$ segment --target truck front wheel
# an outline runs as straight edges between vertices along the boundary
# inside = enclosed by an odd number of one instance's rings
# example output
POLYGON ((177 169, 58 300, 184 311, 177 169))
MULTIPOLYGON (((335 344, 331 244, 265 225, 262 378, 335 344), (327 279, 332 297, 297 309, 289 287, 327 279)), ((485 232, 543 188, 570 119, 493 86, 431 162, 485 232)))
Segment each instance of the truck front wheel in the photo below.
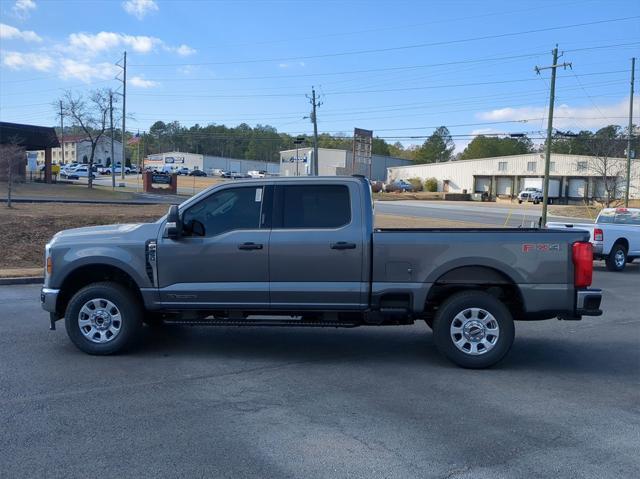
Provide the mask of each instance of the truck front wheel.
POLYGON ((467 368, 487 368, 499 362, 508 352, 514 340, 515 329, 511 314, 504 304, 490 294, 480 291, 466 291, 454 295, 447 299, 437 311, 433 326, 433 336, 435 344, 438 350, 457 365, 467 368))
POLYGON ((96 355, 107 355, 120 352, 128 346, 137 338, 142 322, 142 308, 136 297, 128 290, 120 284, 112 282, 101 282, 88 285, 77 292, 70 301, 66 310, 65 319, 65 327, 69 337, 76 347, 86 353, 96 355))

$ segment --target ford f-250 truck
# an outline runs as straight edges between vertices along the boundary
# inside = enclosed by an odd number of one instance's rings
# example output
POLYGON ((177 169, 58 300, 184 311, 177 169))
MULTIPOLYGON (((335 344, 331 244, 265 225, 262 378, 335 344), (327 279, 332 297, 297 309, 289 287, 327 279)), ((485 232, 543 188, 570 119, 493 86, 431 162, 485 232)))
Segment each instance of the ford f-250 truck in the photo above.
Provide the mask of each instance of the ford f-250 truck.
POLYGON ((118 353, 138 337, 142 324, 156 322, 213 325, 246 325, 351 327, 365 325, 407 325, 423 319, 433 330, 433 342, 444 355, 462 367, 481 368, 493 365, 507 355, 514 338, 514 320, 562 319, 575 321, 586 315, 600 315, 601 290, 589 289, 592 277, 592 250, 588 233, 577 230, 495 229, 374 229, 373 203, 369 182, 361 177, 299 177, 229 182, 207 189, 175 207, 155 223, 88 227, 58 232, 45 248, 46 273, 41 296, 43 308, 51 314, 51 328, 63 317, 70 340, 86 354, 118 353))

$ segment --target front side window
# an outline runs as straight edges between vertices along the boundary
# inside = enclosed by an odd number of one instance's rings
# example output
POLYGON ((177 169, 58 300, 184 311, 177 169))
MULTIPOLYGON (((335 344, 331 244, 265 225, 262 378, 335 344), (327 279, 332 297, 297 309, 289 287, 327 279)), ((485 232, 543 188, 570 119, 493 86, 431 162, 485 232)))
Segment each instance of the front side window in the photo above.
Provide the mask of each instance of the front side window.
POLYGON ((299 186, 281 186, 280 206, 276 206, 276 215, 274 227, 293 229, 339 228, 351 222, 350 198, 347 186, 341 185, 303 185, 299 186))
POLYGON ((185 236, 201 236, 212 237, 229 231, 243 229, 254 229, 259 228, 262 202, 263 187, 242 187, 222 190, 212 194, 186 210, 183 216, 183 232, 185 236))

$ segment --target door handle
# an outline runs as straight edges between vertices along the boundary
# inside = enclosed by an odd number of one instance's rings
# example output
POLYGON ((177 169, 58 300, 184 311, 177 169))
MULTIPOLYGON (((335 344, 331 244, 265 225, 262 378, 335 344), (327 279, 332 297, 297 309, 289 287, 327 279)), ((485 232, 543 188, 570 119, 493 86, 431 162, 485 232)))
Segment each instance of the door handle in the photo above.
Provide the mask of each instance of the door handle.
POLYGON ((353 243, 343 241, 340 241, 335 243, 331 243, 330 247, 331 249, 340 250, 355 249, 357 244, 353 243))
POLYGON ((258 244, 251 242, 246 242, 238 245, 238 249, 243 250, 259 250, 263 249, 263 245, 262 244, 258 244))

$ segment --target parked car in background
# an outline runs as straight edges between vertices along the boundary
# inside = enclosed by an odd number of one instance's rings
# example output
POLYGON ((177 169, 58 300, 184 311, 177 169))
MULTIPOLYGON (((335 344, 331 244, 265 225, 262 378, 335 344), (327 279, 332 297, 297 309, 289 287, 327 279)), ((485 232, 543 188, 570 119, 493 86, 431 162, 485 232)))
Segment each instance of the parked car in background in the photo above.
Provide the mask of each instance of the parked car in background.
POLYGON ((178 167, 175 172, 179 175, 189 175, 190 173, 190 171, 188 167, 178 167))
POLYGON ((220 175, 223 178, 231 178, 233 173, 234 175, 236 172, 225 171, 223 170, 220 175))
POLYGON ((408 182, 404 180, 396 180, 386 186, 385 191, 390 192, 410 192, 413 190, 413 186, 408 182))
POLYGON ((191 176, 206 177, 207 175, 204 171, 195 169, 197 170, 194 170, 192 171, 187 175, 191 176))
MULTIPOLYGON (((109 166, 108 167, 104 167, 100 172, 101 174, 110 175, 112 174, 112 168, 113 167, 109 166)), ((115 167, 115 173, 120 175, 122 171, 121 166, 121 165, 117 164, 115 167)), ((125 174, 131 174, 131 171, 132 172, 130 167, 125 166, 125 174)))
MULTIPOLYGON (((72 179, 89 178, 89 169, 87 165, 82 165, 77 167, 71 171, 66 175, 67 179, 72 179)), ((94 167, 94 172, 90 173, 92 178, 96 178, 97 167, 94 167)))
POLYGON ((524 202, 533 202, 535 205, 542 201, 543 195, 542 190, 534 187, 528 187, 523 190, 519 193, 517 198, 520 205, 524 202))
POLYGON ((248 177, 255 178, 265 178, 266 174, 266 171, 264 170, 251 170, 247 172, 248 177))
POLYGON ((217 168, 213 168, 215 169, 212 169, 210 173, 211 173, 212 176, 220 176, 223 174, 224 170, 217 168))
POLYGON ((630 263, 640 256, 640 208, 605 208, 600 213, 593 224, 589 223, 567 223, 551 222, 546 225, 551 229, 576 229, 589 231, 590 241, 593 245, 594 259, 604 259, 607 267, 610 271, 621 271, 625 269, 626 264, 630 263))

